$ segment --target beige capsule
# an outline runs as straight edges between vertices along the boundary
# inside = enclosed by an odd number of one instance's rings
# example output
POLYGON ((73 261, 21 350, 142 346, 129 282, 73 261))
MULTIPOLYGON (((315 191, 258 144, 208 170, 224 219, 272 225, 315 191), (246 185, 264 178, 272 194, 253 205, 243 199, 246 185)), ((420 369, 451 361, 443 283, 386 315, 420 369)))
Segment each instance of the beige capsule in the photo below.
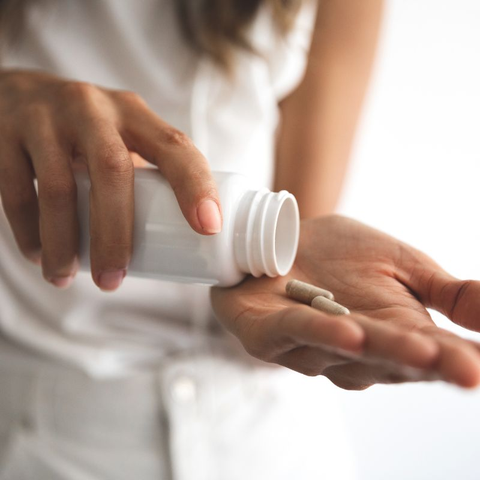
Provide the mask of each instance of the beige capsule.
POLYGON ((311 303, 312 307, 323 312, 334 315, 346 315, 351 313, 347 308, 342 305, 322 296, 318 296, 313 299, 311 303))
POLYGON ((329 299, 333 301, 334 297, 333 293, 329 291, 304 282, 297 280, 292 280, 287 283, 286 288, 286 292, 289 297, 303 303, 310 305, 314 298, 321 296, 329 299))

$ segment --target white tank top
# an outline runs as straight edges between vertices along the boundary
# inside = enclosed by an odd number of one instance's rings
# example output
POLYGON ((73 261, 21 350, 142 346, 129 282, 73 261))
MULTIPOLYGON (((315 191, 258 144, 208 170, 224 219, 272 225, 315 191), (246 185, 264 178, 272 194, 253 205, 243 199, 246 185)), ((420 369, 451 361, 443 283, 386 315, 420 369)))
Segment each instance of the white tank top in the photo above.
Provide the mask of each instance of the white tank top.
MULTIPOLYGON (((279 120, 277 103, 297 86, 303 74, 314 19, 314 3, 304 7, 291 34, 283 40, 276 34, 268 8, 262 9, 251 28, 250 37, 261 55, 235 52, 236 74, 233 80, 226 77, 207 59, 198 57, 188 48, 179 31, 172 0, 62 0, 33 4, 28 13, 25 33, 16 47, 4 52, 2 68, 37 68, 63 77, 86 81, 106 87, 130 90, 140 94, 154 111, 169 123, 187 133, 209 161, 213 170, 235 171, 251 177, 257 186, 271 186, 274 163, 275 135, 279 120)), ((0 208, 0 327, 5 336, 30 348, 75 364, 96 375, 117 375, 134 368, 142 368, 160 362, 165 356, 183 352, 215 337, 207 326, 212 325, 207 289, 200 286, 188 286, 127 277, 119 291, 109 294, 100 292, 86 273, 80 273, 68 291, 59 291, 45 282, 38 268, 29 264, 18 252, 4 214, 0 208)))

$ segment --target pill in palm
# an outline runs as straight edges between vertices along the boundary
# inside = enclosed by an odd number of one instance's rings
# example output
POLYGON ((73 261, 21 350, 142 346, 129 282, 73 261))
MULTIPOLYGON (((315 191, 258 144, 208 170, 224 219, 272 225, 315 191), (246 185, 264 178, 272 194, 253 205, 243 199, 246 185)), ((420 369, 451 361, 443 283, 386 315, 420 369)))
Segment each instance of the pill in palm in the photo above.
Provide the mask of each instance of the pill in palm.
POLYGON ((316 309, 333 315, 346 315, 351 312, 345 307, 323 296, 317 296, 311 301, 311 306, 316 309))
POLYGON ((304 282, 297 280, 292 280, 287 283, 286 288, 287 295, 291 298, 296 300, 310 305, 314 298, 319 296, 324 297, 333 301, 334 297, 333 293, 329 291, 304 282))

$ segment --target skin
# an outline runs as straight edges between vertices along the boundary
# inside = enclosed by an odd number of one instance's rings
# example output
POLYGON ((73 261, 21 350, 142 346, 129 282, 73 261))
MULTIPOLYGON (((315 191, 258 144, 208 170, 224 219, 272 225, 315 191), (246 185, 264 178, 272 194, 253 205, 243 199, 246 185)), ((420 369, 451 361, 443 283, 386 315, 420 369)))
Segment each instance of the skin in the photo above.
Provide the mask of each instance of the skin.
POLYGON ((319 4, 305 75, 298 88, 280 103, 282 119, 277 148, 275 186, 276 191, 284 189, 296 195, 302 218, 313 218, 321 215, 333 213, 337 204, 345 176, 355 131, 371 71, 379 34, 383 4, 383 0, 322 0, 319 4))
MULTIPOLYGON (((478 282, 462 282, 454 279, 423 254, 387 236, 355 222, 337 217, 327 217, 303 223, 300 254, 288 279, 248 279, 237 288, 212 291, 213 304, 221 322, 240 339, 247 351, 257 358, 283 365, 308 375, 325 375, 342 388, 361 389, 377 383, 440 379, 470 388, 480 383, 479 346, 436 328, 424 307, 434 307, 465 327, 480 331, 477 318, 480 311, 478 282), (333 318, 286 298, 283 290, 289 278, 298 278, 334 291, 337 299, 352 310, 352 316, 333 318)), ((116 290, 126 273, 132 248, 134 166, 137 159, 155 164, 173 187, 183 213, 192 228, 200 234, 216 234, 221 228, 220 201, 206 161, 188 137, 156 116, 139 96, 131 92, 116 91, 31 71, 0 71, 0 196, 20 251, 30 260, 41 265, 46 279, 59 288, 68 287, 77 272, 78 229, 74 170, 79 167, 88 168, 92 183, 91 206, 91 263, 93 280, 103 290, 116 290), (34 186, 34 178, 38 183, 38 198, 34 186)), ((305 76, 299 87, 279 105, 282 117, 277 150, 275 189, 287 189, 297 196, 303 218, 332 213, 338 199, 378 37, 382 0, 325 0, 320 2, 305 76)))
POLYGON ((173 187, 183 214, 193 229, 200 234, 214 234, 220 231, 222 222, 218 194, 207 161, 186 135, 170 126, 150 110, 144 101, 132 92, 109 90, 85 83, 66 80, 42 73, 29 71, 0 71, 0 192, 4 209, 21 252, 30 260, 42 266, 44 277, 57 287, 68 287, 78 270, 78 225, 76 205, 76 187, 73 173, 77 166, 87 167, 92 182, 91 199, 91 265, 93 281, 103 290, 114 290, 120 285, 127 270, 132 250, 134 204, 134 159, 140 157, 155 165, 173 187), (38 182, 38 198, 33 184, 35 177, 38 182))
POLYGON ((435 326, 426 308, 438 310, 454 322, 471 330, 480 331, 480 281, 460 281, 447 273, 426 255, 389 236, 353 220, 338 216, 325 217, 303 221, 298 255, 290 275, 283 278, 249 278, 234 288, 212 290, 212 303, 219 322, 238 338, 248 353, 261 360, 284 366, 306 375, 324 375, 340 388, 359 390, 375 384, 441 380, 467 388, 476 387, 480 382, 480 346, 435 326), (351 315, 331 316, 288 298, 285 292, 286 283, 293 277, 333 292, 337 301, 350 309, 351 315))
MULTIPOLYGON (((127 271, 132 249, 134 198, 133 193, 134 165, 145 160, 157 166, 173 187, 184 216, 195 231, 202 234, 218 234, 222 224, 220 201, 206 160, 186 135, 169 125, 151 111, 136 93, 110 90, 86 83, 72 81, 35 71, 0 71, 0 194, 3 206, 20 250, 28 259, 42 266, 44 278, 59 288, 69 287, 78 269, 78 224, 76 210, 76 188, 73 174, 76 168, 87 167, 92 181, 91 206, 91 267, 93 280, 102 290, 111 291, 119 287, 127 271), (34 178, 38 183, 38 198, 34 186, 34 178)), ((332 211, 337 201, 346 167, 349 148, 370 68, 378 30, 382 1, 327 0, 320 2, 305 78, 297 90, 281 103, 282 127, 279 137, 275 189, 287 189, 297 195, 302 215, 307 217, 332 211)))

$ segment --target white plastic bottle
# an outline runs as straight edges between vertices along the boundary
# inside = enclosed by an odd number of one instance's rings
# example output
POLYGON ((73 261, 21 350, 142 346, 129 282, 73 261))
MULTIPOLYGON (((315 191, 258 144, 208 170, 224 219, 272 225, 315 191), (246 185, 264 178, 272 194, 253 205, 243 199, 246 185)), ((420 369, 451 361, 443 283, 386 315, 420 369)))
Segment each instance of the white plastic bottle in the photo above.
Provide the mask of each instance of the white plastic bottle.
MULTIPOLYGON (((258 277, 265 274, 271 277, 287 274, 293 265, 298 246, 300 222, 297 203, 293 195, 285 191, 274 193, 266 189, 260 191, 251 189, 246 178, 238 174, 214 172, 223 212, 223 227, 221 233, 210 236, 201 235, 193 231, 183 216, 170 185, 156 169, 135 169, 135 215, 133 255, 128 271, 128 275, 184 282, 223 286, 232 286, 237 284, 248 274, 258 277)), ((90 181, 87 173, 76 173, 78 204, 81 236, 80 241, 80 261, 82 269, 90 269, 89 250, 89 197, 90 181)))

